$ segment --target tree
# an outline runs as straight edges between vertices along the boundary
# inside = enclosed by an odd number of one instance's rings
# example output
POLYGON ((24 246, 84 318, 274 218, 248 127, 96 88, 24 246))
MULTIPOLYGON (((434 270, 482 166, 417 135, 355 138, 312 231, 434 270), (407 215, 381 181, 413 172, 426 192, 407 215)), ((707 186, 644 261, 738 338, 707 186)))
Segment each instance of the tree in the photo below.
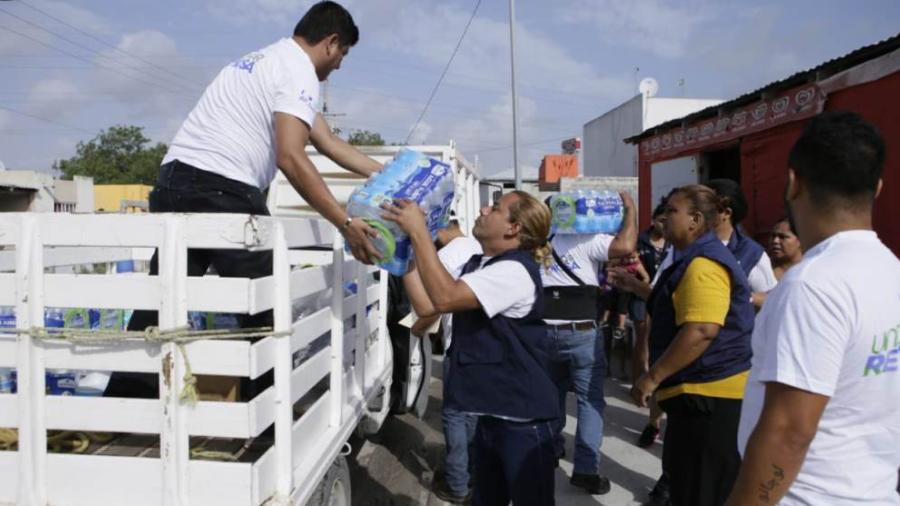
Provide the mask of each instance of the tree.
POLYGON ((359 146, 381 146, 385 145, 385 141, 379 133, 373 132, 366 130, 354 130, 349 135, 347 141, 349 144, 359 146))
POLYGON ((55 163, 53 168, 61 173, 64 179, 71 179, 76 175, 93 177, 95 184, 155 184, 160 164, 167 150, 167 146, 161 142, 151 147, 150 139, 143 135, 143 127, 118 125, 102 131, 98 136, 86 143, 82 141, 77 144, 75 156, 67 160, 61 160, 55 163))

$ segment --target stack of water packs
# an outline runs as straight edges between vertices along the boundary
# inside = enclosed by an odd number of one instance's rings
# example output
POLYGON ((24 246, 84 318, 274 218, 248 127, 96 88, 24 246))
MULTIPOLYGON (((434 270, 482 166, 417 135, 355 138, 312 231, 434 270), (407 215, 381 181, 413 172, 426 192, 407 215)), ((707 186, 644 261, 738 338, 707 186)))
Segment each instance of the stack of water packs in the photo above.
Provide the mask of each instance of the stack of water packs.
POLYGON ((552 212, 552 234, 615 234, 621 228, 623 220, 623 204, 619 194, 613 191, 577 190, 558 194, 552 197, 549 204, 552 212))
POLYGON ((410 240, 396 224, 383 219, 381 205, 386 202, 403 199, 414 201, 425 213, 428 228, 434 238, 438 229, 445 228, 449 223, 449 212, 454 199, 454 181, 452 171, 448 165, 414 150, 402 149, 384 168, 381 172, 372 176, 366 183, 351 194, 347 209, 350 216, 362 218, 378 232, 378 238, 372 242, 382 256, 379 266, 396 275, 401 275, 407 272, 412 253, 410 240))

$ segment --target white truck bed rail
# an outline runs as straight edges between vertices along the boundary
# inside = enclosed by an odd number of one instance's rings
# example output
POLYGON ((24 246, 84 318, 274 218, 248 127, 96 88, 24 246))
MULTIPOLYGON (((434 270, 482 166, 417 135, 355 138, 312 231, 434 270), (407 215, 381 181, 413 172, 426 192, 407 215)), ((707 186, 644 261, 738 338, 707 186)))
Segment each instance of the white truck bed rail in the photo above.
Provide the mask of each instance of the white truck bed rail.
POLYGON ((12 213, 0 215, 0 259, 13 272, 0 272, 0 306, 15 306, 18 330, 43 326, 45 307, 76 308, 144 309, 158 311, 161 331, 188 325, 188 310, 254 314, 273 309, 275 334, 252 343, 244 340, 203 340, 184 345, 194 374, 256 378, 273 369, 275 384, 247 402, 199 402, 192 406, 178 400, 184 384, 185 362, 175 343, 151 343, 138 338, 110 345, 83 345, 39 340, 26 333, 0 333, 0 366, 18 369, 18 393, 0 395, 0 427, 18 428, 18 451, 0 451, 0 504, 72 506, 123 505, 218 505, 304 504, 375 397, 390 387, 392 359, 385 326, 386 275, 373 282, 373 268, 345 258, 340 237, 329 224, 316 219, 259 217, 230 214, 85 215, 12 213), (45 369, 108 370, 159 374, 159 399, 53 396, 45 394, 45 369), (47 430, 159 434, 159 458, 53 453, 47 450, 47 430), (273 276, 254 279, 186 276, 188 248, 273 250, 273 276), (159 248, 160 275, 118 274, 89 275, 47 273, 45 259, 56 255, 55 264, 82 248, 92 256, 79 262, 107 262, 136 248, 159 248), (274 423, 274 444, 251 463, 191 459, 190 436, 253 439, 274 423), (302 269, 291 266, 300 248, 331 246, 331 263, 302 269), (329 293, 331 302, 297 321, 292 321, 292 300, 329 293), (293 354, 329 332, 328 344, 294 367, 293 354), (295 421, 295 402, 318 394, 295 421), (342 287, 348 280, 357 283, 357 293, 345 297, 342 287), (320 382, 329 388, 313 389, 320 382))

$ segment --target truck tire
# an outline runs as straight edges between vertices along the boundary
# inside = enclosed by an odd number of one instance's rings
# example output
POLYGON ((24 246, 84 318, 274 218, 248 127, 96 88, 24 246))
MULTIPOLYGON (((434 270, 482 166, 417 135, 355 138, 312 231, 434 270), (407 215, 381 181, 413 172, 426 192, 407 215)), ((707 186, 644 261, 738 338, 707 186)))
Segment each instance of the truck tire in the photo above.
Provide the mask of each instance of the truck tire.
POLYGON ((332 464, 320 483, 313 497, 318 499, 318 502, 312 501, 310 503, 319 506, 351 506, 351 485, 349 468, 345 456, 338 456, 332 464))

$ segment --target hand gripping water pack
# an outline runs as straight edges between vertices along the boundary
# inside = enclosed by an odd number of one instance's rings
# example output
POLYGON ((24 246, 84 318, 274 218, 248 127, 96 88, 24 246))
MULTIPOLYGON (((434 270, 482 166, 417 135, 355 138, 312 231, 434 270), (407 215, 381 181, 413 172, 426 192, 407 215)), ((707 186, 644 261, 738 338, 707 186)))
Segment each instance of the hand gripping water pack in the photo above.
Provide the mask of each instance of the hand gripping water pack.
POLYGON ((416 202, 425 213, 427 226, 434 239, 438 230, 449 225, 449 213, 454 197, 455 186, 452 171, 448 165, 414 150, 402 149, 384 168, 381 172, 372 176, 366 183, 351 194, 347 209, 349 216, 360 217, 376 230, 379 237, 372 242, 381 255, 382 261, 379 266, 396 275, 405 274, 412 256, 411 242, 404 232, 395 224, 383 219, 381 204, 395 200, 406 199, 416 202))
POLYGON ((623 203, 618 193, 611 191, 577 190, 569 192, 563 192, 552 197, 549 203, 552 214, 552 234, 614 234, 618 232, 623 222, 623 203))

